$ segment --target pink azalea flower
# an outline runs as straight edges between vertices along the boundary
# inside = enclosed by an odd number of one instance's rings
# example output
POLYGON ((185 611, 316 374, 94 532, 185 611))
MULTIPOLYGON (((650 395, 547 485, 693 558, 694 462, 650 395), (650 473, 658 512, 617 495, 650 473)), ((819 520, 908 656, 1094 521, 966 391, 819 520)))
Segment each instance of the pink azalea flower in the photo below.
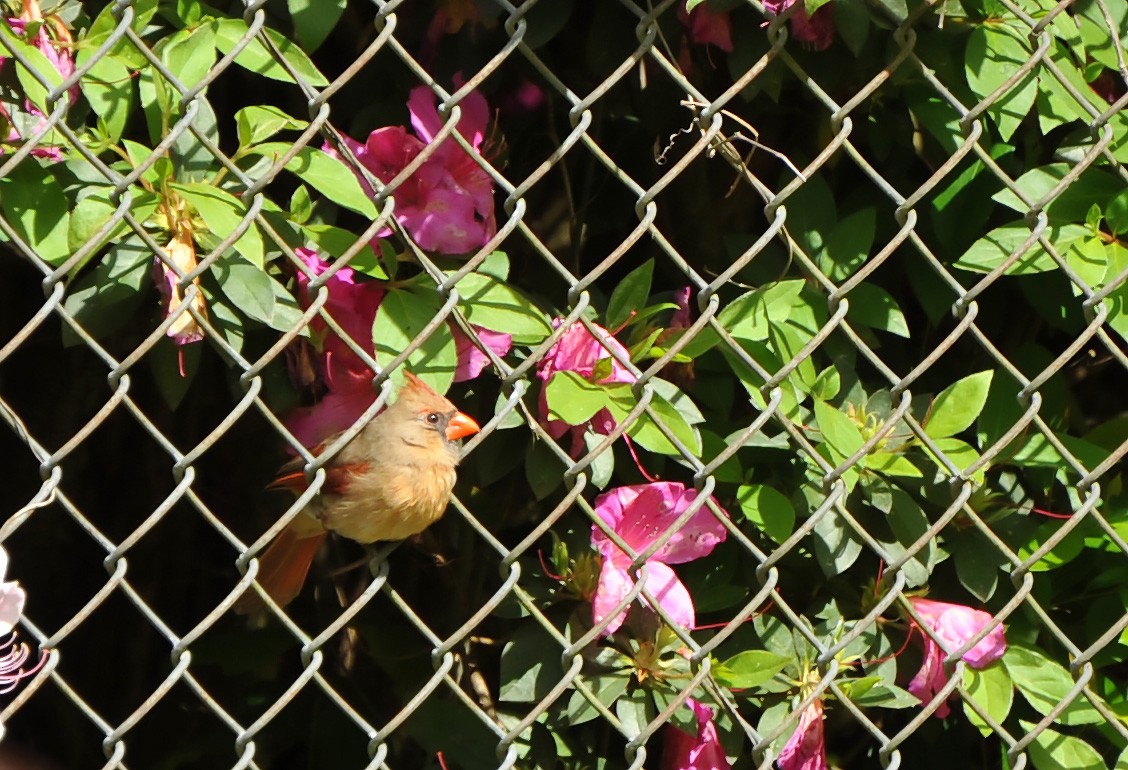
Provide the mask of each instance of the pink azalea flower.
POLYGON ((712 11, 705 2, 697 6, 690 12, 685 11, 687 1, 678 4, 678 17, 682 24, 687 27, 690 41, 695 44, 707 45, 711 44, 726 52, 733 52, 729 11, 712 11))
POLYGON ((776 766, 781 770, 827 770, 828 766, 826 757, 823 721, 823 706, 821 700, 815 699, 801 714, 798 726, 783 748, 776 762, 776 766))
POLYGON ((790 17, 789 25, 792 36, 799 42, 807 44, 815 50, 824 50, 830 46, 834 38, 835 28, 833 20, 833 2, 828 2, 817 9, 813 16, 809 15, 801 0, 765 0, 764 7, 773 14, 781 14, 797 2, 801 2, 801 7, 790 17))
POLYGON ((697 719, 698 727, 696 735, 688 733, 673 725, 668 725, 665 732, 665 739, 661 770, 727 770, 731 767, 719 740, 713 718, 713 710, 690 697, 686 702, 693 710, 697 719))
MULTIPOLYGON (((372 405, 378 395, 371 385, 375 373, 352 348, 348 343, 330 329, 319 315, 310 320, 311 331, 319 352, 316 362, 317 373, 325 392, 316 405, 295 409, 286 420, 287 427, 304 446, 315 447, 327 438, 348 428, 372 405)), ((329 295, 323 308, 355 343, 368 352, 373 352, 372 329, 374 320, 385 291, 379 283, 360 278, 353 269, 346 266, 337 271, 325 284, 329 295)), ((455 325, 450 324, 458 353, 454 382, 477 378, 490 360, 455 325)), ((511 335, 474 327, 480 340, 499 356, 507 355, 511 346, 511 335)), ((294 251, 316 277, 330 267, 310 249, 299 248, 294 251)), ((309 277, 298 271, 299 301, 307 308, 317 295, 308 291, 309 277)))
MULTIPOLYGON (((393 192, 396 218, 422 249, 450 254, 462 254, 481 246, 496 234, 492 180, 474 158, 460 147, 452 137, 448 137, 435 147, 425 162, 393 192)), ((408 106, 415 135, 410 135, 402 125, 374 130, 363 145, 345 136, 345 144, 360 163, 382 182, 388 183, 433 142, 444 124, 437 111, 434 94, 424 85, 411 90, 408 106)), ((460 102, 461 116, 457 129, 479 156, 484 142, 490 111, 484 96, 474 90, 460 102)), ((322 149, 337 157, 336 150, 328 144, 322 149)), ((361 183, 371 196, 374 192, 361 177, 361 183)), ((383 237, 391 232, 386 229, 377 234, 383 237)))
MULTIPOLYGON (((931 634, 924 633, 925 654, 921 669, 914 677, 908 687, 909 692, 923 701, 929 701, 946 685, 948 678, 943 666, 944 658, 961 647, 974 636, 994 621, 989 613, 966 606, 913 597, 909 600, 918 614, 924 619, 931 634)), ((981 669, 1002 657, 1007 648, 1003 626, 997 625, 982 639, 962 655, 962 660, 975 669, 981 669)), ((949 714, 946 701, 934 712, 937 717, 944 718, 949 714)))
MULTIPOLYGON (((54 41, 48 33, 48 24, 43 23, 29 42, 46 57, 49 62, 64 80, 74 73, 74 60, 69 48, 70 40, 54 41)), ((22 141, 25 137, 16 127, 16 122, 10 112, 4 105, 0 105, 0 115, 9 125, 9 131, 4 141, 14 143, 22 141)), ((25 123, 24 130, 29 135, 34 134, 42 128, 46 122, 46 116, 27 100, 22 107, 26 114, 38 119, 30 128, 25 123)), ((55 161, 63 160, 62 148, 56 146, 39 146, 31 151, 31 155, 55 161)), ((25 37, 29 20, 17 18, 10 18, 5 21, 18 36, 25 37)), ((68 91, 70 103, 74 104, 80 94, 77 84, 68 91)), ((33 5, 34 17, 31 21, 42 21, 37 4, 33 5)), ((0 70, 4 68, 7 57, 0 56, 0 70)), ((67 34, 64 28, 60 26, 53 28, 67 34)))
MULTIPOLYGON (((454 382, 461 382, 477 378, 490 362, 488 356, 477 347, 457 325, 450 324, 456 346, 458 362, 454 375, 454 382)), ((511 335, 474 326, 474 329, 479 340, 499 357, 506 355, 511 349, 512 341, 511 335)))
MULTIPOLYGON (((610 351, 614 351, 629 361, 629 351, 604 328, 596 324, 591 324, 598 335, 598 339, 579 321, 573 323, 565 333, 547 353, 538 366, 538 376, 546 386, 559 371, 572 371, 589 380, 603 384, 614 383, 633 383, 637 378, 613 357, 610 351), (596 381, 595 371, 600 362, 608 359, 610 365, 606 375, 596 381)), ((541 420, 549 434, 557 440, 571 430, 573 438, 572 454, 577 456, 584 446, 583 437, 588 424, 595 433, 609 435, 617 425, 608 409, 600 410, 586 425, 570 426, 565 421, 550 419, 545 388, 542 387, 539 404, 541 420)), ((559 328, 562 319, 554 319, 553 326, 559 328)))
MULTIPOLYGON (((598 497, 595 506, 596 514, 637 554, 652 545, 696 499, 696 491, 676 482, 654 482, 648 484, 618 487, 598 497)), ((676 623, 685 628, 695 627, 695 608, 687 589, 668 565, 688 562, 708 555, 717 544, 725 540, 727 531, 704 504, 647 562, 647 591, 676 623)), ((636 583, 629 569, 633 558, 612 542, 602 530, 592 525, 592 544, 604 558, 593 603, 593 622, 598 624, 610 615, 636 583)), ((613 616, 604 633, 611 634, 626 620, 627 610, 613 616)))

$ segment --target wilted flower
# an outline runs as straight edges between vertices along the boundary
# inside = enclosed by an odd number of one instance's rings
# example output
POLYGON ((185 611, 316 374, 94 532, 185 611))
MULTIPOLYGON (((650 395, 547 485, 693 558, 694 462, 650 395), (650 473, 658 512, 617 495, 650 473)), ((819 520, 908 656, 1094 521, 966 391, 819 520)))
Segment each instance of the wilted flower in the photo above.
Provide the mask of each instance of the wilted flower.
MULTIPOLYGON (((575 456, 582 448, 586 425, 571 426, 562 420, 550 419, 545 387, 559 371, 571 371, 593 382, 603 384, 636 382, 636 377, 610 354, 612 350, 629 361, 629 351, 604 328, 596 324, 591 324, 599 339, 595 336, 579 321, 572 324, 540 362, 537 373, 544 384, 540 398, 540 417, 551 437, 558 439, 571 430, 573 437, 572 451, 575 456)), ((608 409, 602 409, 587 422, 595 433, 607 436, 617 425, 608 409)), ((561 318, 553 321, 554 327, 559 327, 561 318)))
POLYGON ((821 699, 815 699, 801 714, 798 726, 783 748, 776 762, 776 766, 781 770, 827 770, 823 721, 823 707, 821 699))
POLYGON ((833 41, 835 30, 833 19, 833 3, 829 2, 819 7, 813 15, 809 15, 802 0, 765 0, 764 7, 773 14, 779 15, 799 1, 801 7, 790 16, 789 24, 792 36, 799 42, 808 44, 816 50, 824 50, 830 46, 833 41))
MULTIPOLYGON (((332 331, 319 314, 309 322, 317 353, 315 364, 324 394, 315 405, 294 410, 286 421, 288 428, 304 446, 314 447, 327 438, 348 428, 372 405, 377 395, 372 387, 373 371, 345 340, 332 331)), ((372 352, 372 324, 386 291, 380 283, 359 278, 352 268, 344 265, 324 283, 329 295, 323 308, 352 340, 364 350, 372 352)), ((453 381, 477 378, 488 363, 488 358, 455 325, 450 324, 459 356, 453 381)), ((507 355, 511 346, 510 335, 474 327, 481 341, 499 356, 507 355)), ((300 247, 294 251, 316 277, 330 267, 311 250, 300 247)), ((315 298, 308 290, 309 277, 302 271, 298 271, 299 301, 307 308, 315 298)))
MULTIPOLYGON (((474 158, 448 136, 432 152, 419 168, 393 191, 396 218, 422 249, 450 254, 465 253, 483 245, 496 233, 492 180, 474 158)), ((383 183, 388 183, 433 142, 444 124, 436 108, 434 94, 424 85, 411 90, 408 106, 416 136, 410 135, 402 125, 374 130, 363 144, 344 136, 345 144, 360 163, 383 183)), ((473 90, 460 102, 461 116, 456 129, 480 156, 489 118, 489 106, 481 94, 473 90)), ((336 150, 328 144, 322 149, 336 157, 336 150)), ((373 192, 361 176, 361 183, 371 196, 373 192)), ((386 236, 390 231, 385 229, 377 235, 386 236)))
MULTIPOLYGON (((166 317, 171 316, 182 304, 184 297, 179 286, 180 276, 162 259, 154 258, 154 280, 166 303, 166 317)), ((176 232, 171 240, 165 247, 165 252, 171 262, 182 274, 187 275, 197 268, 196 251, 191 235, 181 229, 176 232)), ((179 345, 184 345, 200 341, 204 338, 203 329, 189 311, 184 310, 165 333, 179 345)), ((205 298, 200 288, 199 278, 195 277, 192 282, 197 289, 190 305, 202 315, 206 316, 205 298)))
POLYGON ((729 11, 715 11, 710 9, 708 3, 702 3, 698 5, 690 12, 686 11, 687 0, 678 4, 678 17, 682 24, 687 27, 689 38, 692 43, 706 45, 711 44, 726 52, 733 52, 729 11))
POLYGON ((692 735, 671 724, 666 727, 662 763, 662 770, 729 770, 730 766, 726 755, 719 741, 716 727, 713 721, 713 710, 690 697, 685 703, 695 712, 697 720, 697 734, 692 735))
MULTIPOLYGON (((677 482, 655 482, 648 484, 618 487, 598 497, 595 506, 596 514, 636 553, 647 550, 696 500, 697 492, 677 482)), ((704 504, 646 563, 647 578, 646 589, 674 621, 685 628, 692 628, 696 624, 694 604, 686 588, 668 565, 688 562, 708 555, 717 544, 726 539, 726 529, 704 504)), ((592 526, 592 543, 604 558, 593 603, 593 622, 598 624, 611 614, 636 583, 629 569, 633 558, 612 542, 600 528, 592 526)), ((610 634, 617 630, 625 620, 628 611, 624 610, 612 618, 604 632, 610 634)))
MULTIPOLYGON (((923 618, 932 634, 924 633, 925 654, 921 669, 908 685, 908 691, 924 702, 930 700, 947 684, 948 677, 942 663, 946 655, 956 651, 982 630, 994 621, 989 613, 966 606, 913 597, 909 599, 918 614, 923 618)), ((960 658, 973 668, 980 669, 1001 658, 1007 649, 1003 626, 997 625, 960 658)), ((937 708, 935 715, 941 718, 948 716, 949 710, 946 701, 937 708)))

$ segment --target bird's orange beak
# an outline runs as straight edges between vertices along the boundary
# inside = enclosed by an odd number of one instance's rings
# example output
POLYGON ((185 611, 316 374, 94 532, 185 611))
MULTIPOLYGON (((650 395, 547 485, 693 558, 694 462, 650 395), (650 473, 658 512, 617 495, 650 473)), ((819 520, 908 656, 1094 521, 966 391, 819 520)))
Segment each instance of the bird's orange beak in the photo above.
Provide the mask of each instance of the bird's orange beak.
POLYGON ((474 434, 480 431, 480 426, 469 416, 461 412, 456 412, 450 419, 447 425, 445 433, 447 439, 451 441, 457 440, 474 434))

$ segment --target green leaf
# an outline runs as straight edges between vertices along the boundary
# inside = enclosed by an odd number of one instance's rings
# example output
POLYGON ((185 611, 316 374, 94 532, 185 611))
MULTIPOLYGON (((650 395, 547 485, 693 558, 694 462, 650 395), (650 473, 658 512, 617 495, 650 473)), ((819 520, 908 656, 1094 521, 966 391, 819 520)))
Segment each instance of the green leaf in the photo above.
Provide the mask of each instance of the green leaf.
POLYGON ((848 295, 849 307, 847 318, 851 323, 888 332, 906 338, 911 337, 905 317, 896 300, 887 291, 876 285, 864 282, 857 285, 848 295))
POLYGON ((823 512, 813 529, 816 560, 827 577, 837 577, 851 567, 862 551, 862 543, 840 514, 832 508, 823 512))
POLYGON ((794 532, 796 514, 793 506, 789 499, 774 488, 757 484, 739 486, 737 494, 737 499, 745 517, 777 543, 781 543, 794 532))
MULTIPOLYGON (((302 313, 292 295, 276 280, 259 267, 233 256, 220 257, 207 275, 218 284, 220 290, 236 309, 248 318, 280 331, 288 331, 302 325, 302 313)), ((302 336, 308 336, 308 326, 302 329, 302 336)))
MULTIPOLYGON (((695 456, 700 456, 701 444, 699 436, 680 411, 659 395, 655 394, 650 403, 652 409, 657 413, 657 417, 668 430, 695 456)), ((641 446, 651 451, 663 454, 676 455, 681 453, 658 427, 654 419, 644 411, 628 429, 627 433, 641 446)), ((618 401, 610 404, 609 409, 618 422, 624 419, 634 404, 618 401)), ((622 385, 628 397, 633 403, 633 396, 629 396, 629 385, 622 385)))
MULTIPOLYGON (((1030 648, 1012 644, 1008 646, 1002 660, 1014 684, 1033 708, 1045 716, 1060 704, 1075 684, 1068 670, 1049 658, 1043 652, 1030 648)), ((1089 702, 1084 694, 1080 694, 1059 717, 1057 723, 1066 725, 1098 724, 1103 722, 1103 717, 1089 702)))
POLYGON ((459 295, 459 306, 470 323, 488 329, 510 333, 514 342, 521 344, 538 344, 551 333, 552 327, 544 313, 513 288, 491 275, 470 272, 455 285, 459 295))
MULTIPOLYGON (((1091 167, 1061 191, 1046 209, 1047 216, 1053 223, 1076 223, 1084 221, 1090 207, 1095 203, 1101 208, 1123 190, 1123 182, 1105 170, 1091 167)), ((1069 163, 1053 163, 1026 171, 1013 183, 1033 204, 1044 197, 1073 169, 1069 163)), ((1029 207, 1008 187, 992 195, 993 200, 1023 215, 1027 213, 1029 207)))
MULTIPOLYGON (((373 339, 378 360, 384 365, 404 350, 437 315, 443 304, 442 298, 433 290, 393 290, 385 295, 378 309, 373 326, 373 339)), ((451 385, 457 362, 456 346, 448 323, 442 323, 434 331, 407 359, 407 368, 439 393, 445 393, 451 385)), ((393 379, 401 379, 403 369, 399 368, 393 379)))
POLYGON ((986 602, 992 597, 997 587, 1000 568, 1007 564, 1006 559, 984 535, 971 527, 968 531, 952 534, 946 537, 946 547, 954 556, 957 577, 964 588, 981 601, 986 602))
POLYGON ((803 287, 804 281, 796 279, 767 285, 739 297, 727 305, 718 315, 718 320, 729 332, 733 336, 744 340, 761 341, 768 339, 770 322, 781 324, 790 316, 793 304, 803 287))
POLYGON ((864 468, 887 475, 914 478, 921 478, 924 474, 908 458, 900 454, 875 451, 866 455, 863 459, 864 468))
POLYGON ((500 659, 500 677, 499 700, 505 702, 533 703, 544 698, 561 677, 559 649, 554 640, 537 624, 530 623, 519 626, 510 641, 505 644, 500 659))
POLYGON ((920 706, 921 701, 906 690, 891 684, 878 684, 850 699, 859 706, 864 707, 892 708, 896 709, 920 706))
MULTIPOLYGON (((105 338, 120 328, 140 305, 143 290, 148 284, 153 261, 152 251, 135 234, 121 240, 90 270, 69 286, 63 308, 71 314, 86 332, 99 339, 105 338)), ((64 345, 79 344, 80 338, 64 323, 63 333, 64 345)))
MULTIPOLYGON (((899 560, 928 529, 929 521, 923 510, 910 495, 898 488, 891 488, 892 507, 886 519, 895 539, 891 541, 883 541, 892 558, 899 560)), ((927 540, 903 566, 908 586, 914 588, 927 584, 937 558, 937 549, 935 540, 927 540)))
MULTIPOLYGON (((989 273, 998 267, 1031 236, 1031 230, 1023 223, 1013 223, 990 231, 987 235, 979 239, 954 263, 955 267, 974 272, 989 273)), ((1005 275, 1024 275, 1049 271, 1057 269, 1057 265, 1039 242, 1035 240, 1019 258, 1006 269, 1005 275)), ((1084 226, 1073 224, 1051 225, 1042 236, 1053 244, 1059 254, 1064 253, 1072 243, 1091 234, 1084 226)))
POLYGON ((295 190, 291 197, 289 208, 291 221, 296 224, 300 224, 308 222, 313 212, 313 204, 309 194, 308 186, 300 184, 295 190))
MULTIPOLYGON (((238 228, 247 214, 246 208, 240 200, 229 193, 214 186, 202 183, 189 182, 170 185, 200 216, 216 243, 227 237, 238 228)), ((261 270, 265 261, 264 244, 256 223, 252 220, 233 245, 234 249, 246 259, 261 270)), ((197 232, 193 235, 199 238, 202 233, 197 232)))
POLYGON ((824 441, 843 459, 848 458, 860 449, 865 442, 864 438, 857 423, 846 414, 822 401, 815 401, 814 407, 816 423, 824 441))
MULTIPOLYGON (((304 147, 286 164, 286 168, 333 202, 371 219, 377 216, 376 207, 363 189, 352 170, 337 158, 314 148, 304 147)), ((280 158, 292 148, 290 144, 278 142, 258 145, 250 150, 272 159, 280 158)))
POLYGON ((306 50, 313 52, 320 46, 339 21, 348 0, 287 0, 287 4, 299 39, 306 50))
POLYGON ((183 87, 191 89, 208 75, 216 60, 214 26, 209 23, 190 29, 184 29, 167 38, 160 52, 161 59, 183 87))
MULTIPOLYGON (((133 81, 130 68, 120 59, 108 54, 96 60, 87 73, 80 81, 81 90, 92 109, 101 119, 108 139, 112 142, 118 141, 132 112, 133 88, 133 81)), ((86 64, 91 54, 90 49, 80 49, 75 66, 80 68, 86 64)))
POLYGON ((944 389, 935 399, 924 427, 927 434, 933 438, 941 438, 953 436, 969 428, 979 416, 985 405, 993 374, 993 370, 986 370, 961 379, 944 389))
POLYGON ((834 366, 830 366, 818 374, 811 388, 810 393, 815 399, 826 401, 833 399, 839 394, 841 387, 841 378, 838 371, 834 366))
POLYGON ((1010 713, 1014 696, 1014 686, 1004 665, 990 665, 983 669, 977 670, 968 666, 964 668, 963 684, 966 691, 963 708, 968 719, 985 737, 990 735, 993 731, 989 726, 970 706, 968 700, 972 700, 996 722, 1002 724, 1010 713))
POLYGON ((824 251, 818 255, 818 265, 832 281, 842 281, 854 273, 867 259, 874 240, 876 224, 876 209, 867 207, 845 217, 837 222, 827 237, 824 251))
MULTIPOLYGON (((302 232, 320 249, 334 259, 340 258, 353 247, 358 239, 352 232, 331 225, 317 224, 302 226, 302 232)), ((366 243, 352 258, 348 264, 352 268, 377 279, 386 280, 388 276, 370 244, 366 243)))
MULTIPOLYGON (((70 205, 61 187, 49 170, 32 158, 28 158, 10 171, 4 179, 0 200, 0 206, 13 228, 44 261, 53 266, 62 265, 70 255, 68 239, 70 205)), ((0 29, 7 25, 0 22, 0 29)))
POLYGON ((593 383, 574 372, 562 371, 557 373, 545 384, 545 395, 550 417, 564 421, 571 425, 579 425, 589 421, 596 413, 610 405, 614 397, 612 388, 619 390, 627 388, 629 394, 629 385, 621 384, 610 386, 593 383))
MULTIPOLYGON (((115 215, 116 207, 109 201, 109 192, 98 191, 80 199, 71 212, 68 225, 68 249, 72 254, 81 247, 93 241, 100 229, 106 225, 115 215)), ((157 209, 158 199, 154 194, 144 191, 132 189, 133 201, 131 212, 138 222, 144 222, 157 209)), ((96 255, 101 247, 111 241, 116 242, 132 231, 124 219, 119 219, 101 239, 97 246, 89 252, 88 259, 96 255)), ((71 276, 77 275, 86 260, 71 269, 71 276)))
MULTIPOLYGON (((294 79, 289 73, 274 57, 264 44, 261 37, 264 33, 275 49, 305 83, 314 86, 325 86, 330 83, 320 72, 301 48, 276 31, 265 27, 260 32, 235 58, 235 62, 246 69, 271 79, 294 83, 294 79)), ((226 18, 213 21, 216 35, 215 45, 223 55, 230 53, 248 32, 248 27, 244 20, 226 18)))
MULTIPOLYGON (((609 706, 617 701, 626 691, 631 680, 629 674, 622 674, 602 675, 584 677, 584 681, 589 687, 598 701, 604 705, 609 706)), ((600 714, 584 694, 577 689, 572 694, 567 705, 564 717, 569 725, 574 726, 592 720, 600 714)))
MULTIPOLYGON (((968 85, 979 98, 986 97, 1015 74, 1021 67, 1029 62, 1032 52, 1020 33, 1003 24, 983 24, 975 27, 969 35, 965 54, 968 85)), ((1028 73, 1016 84, 997 98, 987 112, 996 124, 1004 141, 1009 140, 1034 103, 1037 93, 1037 84, 1033 73, 1028 73)))
POLYGON ((1109 203, 1105 210, 1105 217, 1112 230, 1113 234, 1118 236, 1123 233, 1128 232, 1128 189, 1122 189, 1109 203))
POLYGON ((654 265, 654 259, 648 259, 622 279, 613 291, 609 301, 606 317, 606 324, 608 329, 618 329, 631 318, 631 312, 643 308, 650 294, 654 265))
POLYGON ((264 141, 280 131, 287 130, 300 130, 308 127, 308 122, 292 117, 280 109, 269 105, 259 105, 242 108, 235 113, 237 132, 240 147, 247 147, 264 141))
POLYGON ((713 668, 712 673, 718 684, 724 687, 745 689, 757 687, 773 678, 792 662, 792 658, 764 650, 746 650, 731 657, 713 668))
MULTIPOLYGON (((1046 728, 1036 735, 1034 741, 1027 747, 1036 770, 1106 770, 1106 766, 1100 754, 1089 744, 1081 739, 1046 728)), ((1028 732, 1037 727, 1033 722, 1019 721, 1022 728, 1028 732)))

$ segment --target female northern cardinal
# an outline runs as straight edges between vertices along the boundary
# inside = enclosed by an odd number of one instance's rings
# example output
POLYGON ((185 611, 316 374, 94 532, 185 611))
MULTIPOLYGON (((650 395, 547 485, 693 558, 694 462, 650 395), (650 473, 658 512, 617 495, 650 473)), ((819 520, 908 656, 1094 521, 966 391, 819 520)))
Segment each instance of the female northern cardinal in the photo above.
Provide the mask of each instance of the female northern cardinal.
MULTIPOLYGON (((289 603, 301 589, 313 559, 329 530, 361 543, 402 540, 424 530, 444 513, 454 486, 459 455, 458 440, 480 431, 477 423, 411 373, 406 373, 407 380, 396 401, 371 421, 325 467, 327 474, 321 492, 276 538, 260 558, 259 584, 280 606, 289 603)), ((300 457, 283 465, 271 487, 301 492, 307 487, 300 457)), ((236 606, 237 612, 248 613, 262 606, 256 594, 247 593, 236 606)), ((333 441, 332 437, 314 450, 314 454, 333 441)))

